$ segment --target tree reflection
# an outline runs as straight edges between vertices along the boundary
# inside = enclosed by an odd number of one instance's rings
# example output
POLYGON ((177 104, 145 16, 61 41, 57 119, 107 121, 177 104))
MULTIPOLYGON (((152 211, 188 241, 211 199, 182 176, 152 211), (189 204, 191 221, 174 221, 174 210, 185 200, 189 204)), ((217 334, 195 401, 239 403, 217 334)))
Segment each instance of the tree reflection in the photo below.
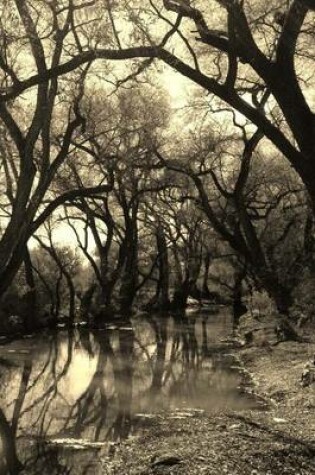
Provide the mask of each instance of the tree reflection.
MULTIPOLYGON (((19 450, 20 446, 20 441, 23 440, 25 431, 32 434, 35 427, 37 437, 45 435, 52 421, 45 426, 45 421, 46 417, 49 413, 49 407, 54 400, 57 394, 58 381, 67 373, 67 369, 71 362, 71 351, 68 352, 68 357, 62 370, 57 374, 56 364, 58 360, 59 345, 55 334, 50 339, 48 354, 44 361, 43 367, 39 369, 37 364, 33 372, 33 363, 38 355, 35 352, 27 355, 20 370, 17 367, 17 363, 11 366, 12 380, 10 385, 10 373, 9 368, 5 367, 3 372, 7 377, 7 387, 6 395, 1 413, 1 428, 2 442, 5 462, 4 464, 3 473, 14 474, 18 473, 24 469, 26 473, 40 457, 41 453, 36 453, 34 457, 24 457, 23 449, 19 450), (17 451, 22 453, 19 456, 23 463, 19 460, 16 453, 17 451), (42 381, 43 379, 50 382, 46 386, 42 381), (41 391, 36 391, 39 386, 41 391), (10 414, 10 422, 7 421, 10 414)), ((69 334, 69 348, 71 348, 72 337, 69 334)))
POLYGON ((160 398, 160 392, 170 395, 180 395, 183 390, 186 391, 187 387, 183 388, 182 383, 185 381, 193 381, 193 376, 200 368, 203 355, 201 349, 201 342, 198 342, 196 334, 196 318, 178 314, 173 318, 168 320, 164 319, 152 320, 151 323, 155 333, 156 343, 156 350, 153 355, 155 359, 152 366, 152 381, 150 389, 152 400, 160 398))
POLYGON ((208 343, 207 324, 207 320, 206 318, 202 318, 202 353, 204 357, 207 356, 208 352, 208 343))
MULTIPOLYGON (((68 432, 76 437, 81 437, 86 426, 93 425, 95 429, 93 440, 99 440, 100 432, 106 419, 108 404, 108 398, 105 391, 104 383, 106 363, 112 352, 109 340, 108 335, 104 335, 102 340, 96 338, 100 345, 100 349, 98 353, 96 369, 86 389, 70 408, 69 413, 64 428, 73 427, 68 432)), ((94 355, 90 342, 85 336, 81 341, 89 356, 94 355), (87 345, 87 340, 90 343, 87 345)))
POLYGON ((102 331, 74 330, 69 333, 62 332, 43 337, 40 342, 32 342, 33 349, 24 359, 20 356, 7 365, 0 358, 0 369, 4 376, 4 399, 0 414, 0 431, 4 456, 0 466, 0 475, 18 473, 23 467, 26 474, 40 474, 93 473, 96 447, 92 444, 123 439, 131 433, 141 430, 141 419, 137 415, 142 412, 153 412, 165 408, 187 405, 197 406, 208 403, 206 398, 211 399, 211 389, 216 384, 224 389, 226 373, 221 359, 214 354, 209 339, 209 323, 204 316, 175 317, 152 317, 144 321, 134 320, 102 331), (76 441, 85 444, 84 450, 74 452, 71 447, 76 441), (82 452, 82 463, 76 463, 82 452))
POLYGON ((2 409, 0 409, 0 432, 1 436, 0 455, 0 475, 7 475, 5 474, 13 475, 18 474, 23 468, 23 466, 19 460, 16 451, 16 445, 15 441, 14 432, 5 415, 2 409))
MULTIPOLYGON (((70 434, 75 438, 86 437, 95 442, 109 439, 114 440, 128 436, 131 420, 130 410, 132 398, 132 388, 134 335, 132 329, 121 328, 114 331, 100 332, 95 331, 92 333, 94 342, 98 347, 96 368, 85 390, 71 406, 63 428, 63 433, 70 434), (115 342, 119 343, 113 348, 115 342)), ((88 352, 90 356, 95 353, 89 347, 88 352)))
POLYGON ((151 389, 153 393, 157 392, 161 388, 162 384, 165 367, 166 352, 167 332, 167 320, 165 319, 158 321, 152 319, 151 323, 153 328, 155 332, 156 344, 156 356, 155 363, 152 370, 152 378, 151 389))
POLYGON ((10 424, 3 410, 0 407, 0 430, 1 442, 0 453, 3 452, 2 462, 0 462, 0 474, 6 474, 6 473, 14 475, 18 473, 24 468, 18 457, 16 447, 16 438, 18 423, 23 405, 30 376, 32 368, 32 363, 30 360, 26 360, 23 365, 22 373, 17 396, 14 402, 13 411, 10 424))
POLYGON ((113 360, 114 382, 117 395, 117 414, 116 419, 109 431, 109 433, 113 440, 127 437, 130 431, 131 425, 131 406, 133 391, 133 383, 134 339, 134 332, 131 326, 129 330, 123 328, 119 330, 119 349, 113 360))

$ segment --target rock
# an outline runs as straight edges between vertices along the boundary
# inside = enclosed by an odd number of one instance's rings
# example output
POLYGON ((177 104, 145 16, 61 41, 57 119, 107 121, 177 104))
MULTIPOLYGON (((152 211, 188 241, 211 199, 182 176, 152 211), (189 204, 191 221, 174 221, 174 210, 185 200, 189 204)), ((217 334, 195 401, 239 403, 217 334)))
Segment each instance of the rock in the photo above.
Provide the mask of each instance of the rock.
POLYGON ((181 463, 182 461, 178 455, 170 453, 166 453, 164 454, 157 455, 156 453, 152 458, 151 461, 151 465, 152 467, 163 466, 172 466, 181 463))
POLYGON ((274 417, 273 420, 274 422, 279 423, 286 423, 287 421, 287 420, 282 418, 274 417))
POLYGON ((104 447, 105 443, 101 442, 94 442, 87 440, 83 439, 67 438, 50 438, 52 439, 48 439, 44 442, 48 445, 53 446, 58 446, 74 450, 82 450, 95 449, 99 450, 104 447))
POLYGON ((237 424, 231 424, 233 425, 229 426, 229 430, 239 429, 241 426, 241 424, 239 423, 235 423, 237 424))
POLYGON ((273 392, 271 392, 270 396, 276 401, 283 401, 287 395, 287 392, 283 390, 277 390, 273 392))
POLYGON ((187 302, 187 306, 190 306, 195 307, 195 306, 199 307, 200 305, 200 301, 191 297, 188 297, 187 302))
POLYGON ((158 418, 156 414, 148 413, 136 413, 135 416, 136 417, 140 419, 147 419, 149 420, 158 418))
POLYGON ((283 341, 301 341, 300 337, 291 323, 287 318, 279 315, 258 315, 254 310, 253 314, 248 312, 240 318, 238 330, 242 338, 244 338, 246 344, 253 344, 258 346, 270 348, 270 345, 274 345, 283 341))
POLYGON ((172 415, 171 413, 170 418, 173 419, 183 419, 195 417, 199 414, 196 411, 192 410, 176 410, 172 415))
POLYGON ((307 387, 311 385, 311 384, 315 382, 315 367, 313 363, 309 362, 305 365, 305 366, 302 372, 301 379, 301 383, 303 387, 307 387))
POLYGON ((65 328, 66 327, 66 323, 58 323, 57 326, 57 328, 65 328))

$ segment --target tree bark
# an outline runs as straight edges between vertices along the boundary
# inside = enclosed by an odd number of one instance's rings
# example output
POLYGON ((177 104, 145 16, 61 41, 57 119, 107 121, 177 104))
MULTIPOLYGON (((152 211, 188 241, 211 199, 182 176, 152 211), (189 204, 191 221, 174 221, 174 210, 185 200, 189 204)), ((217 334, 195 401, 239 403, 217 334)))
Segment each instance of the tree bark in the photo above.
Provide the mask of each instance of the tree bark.
POLYGON ((28 289, 24 297, 25 304, 26 308, 26 314, 24 317, 24 321, 25 329, 27 332, 35 329, 37 325, 37 292, 31 258, 28 248, 26 246, 24 260, 25 276, 28 289))

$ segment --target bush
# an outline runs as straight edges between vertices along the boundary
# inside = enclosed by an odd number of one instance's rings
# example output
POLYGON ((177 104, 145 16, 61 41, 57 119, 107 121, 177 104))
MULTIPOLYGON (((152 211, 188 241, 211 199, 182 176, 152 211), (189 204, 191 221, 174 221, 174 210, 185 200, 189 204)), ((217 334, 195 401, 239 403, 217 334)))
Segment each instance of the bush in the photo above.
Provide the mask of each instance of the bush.
POLYGON ((245 303, 247 307, 249 312, 253 315, 270 316, 277 314, 277 309, 275 304, 266 291, 260 291, 254 290, 251 295, 247 298, 245 303))
POLYGON ((290 314, 299 325, 304 325, 302 324, 314 319, 315 313, 315 279, 309 275, 309 272, 304 274, 299 284, 296 288, 294 292, 294 303, 290 310, 290 314))

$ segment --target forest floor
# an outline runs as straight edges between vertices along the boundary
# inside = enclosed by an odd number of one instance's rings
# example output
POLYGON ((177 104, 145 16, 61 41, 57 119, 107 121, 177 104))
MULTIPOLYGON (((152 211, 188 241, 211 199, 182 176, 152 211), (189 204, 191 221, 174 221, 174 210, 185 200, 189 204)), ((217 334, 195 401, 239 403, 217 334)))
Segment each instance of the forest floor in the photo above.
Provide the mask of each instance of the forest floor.
POLYGON ((211 414, 196 410, 181 411, 159 414, 148 420, 141 435, 132 437, 117 445, 112 455, 103 454, 101 473, 105 475, 164 475, 168 474, 179 475, 308 475, 315 474, 315 383, 309 387, 302 387, 300 380, 305 363, 312 358, 315 351, 315 341, 311 343, 286 342, 273 347, 265 348, 254 347, 236 350, 238 359, 242 363, 255 392, 266 401, 268 406, 266 410, 253 410, 241 412, 224 412, 211 414))

